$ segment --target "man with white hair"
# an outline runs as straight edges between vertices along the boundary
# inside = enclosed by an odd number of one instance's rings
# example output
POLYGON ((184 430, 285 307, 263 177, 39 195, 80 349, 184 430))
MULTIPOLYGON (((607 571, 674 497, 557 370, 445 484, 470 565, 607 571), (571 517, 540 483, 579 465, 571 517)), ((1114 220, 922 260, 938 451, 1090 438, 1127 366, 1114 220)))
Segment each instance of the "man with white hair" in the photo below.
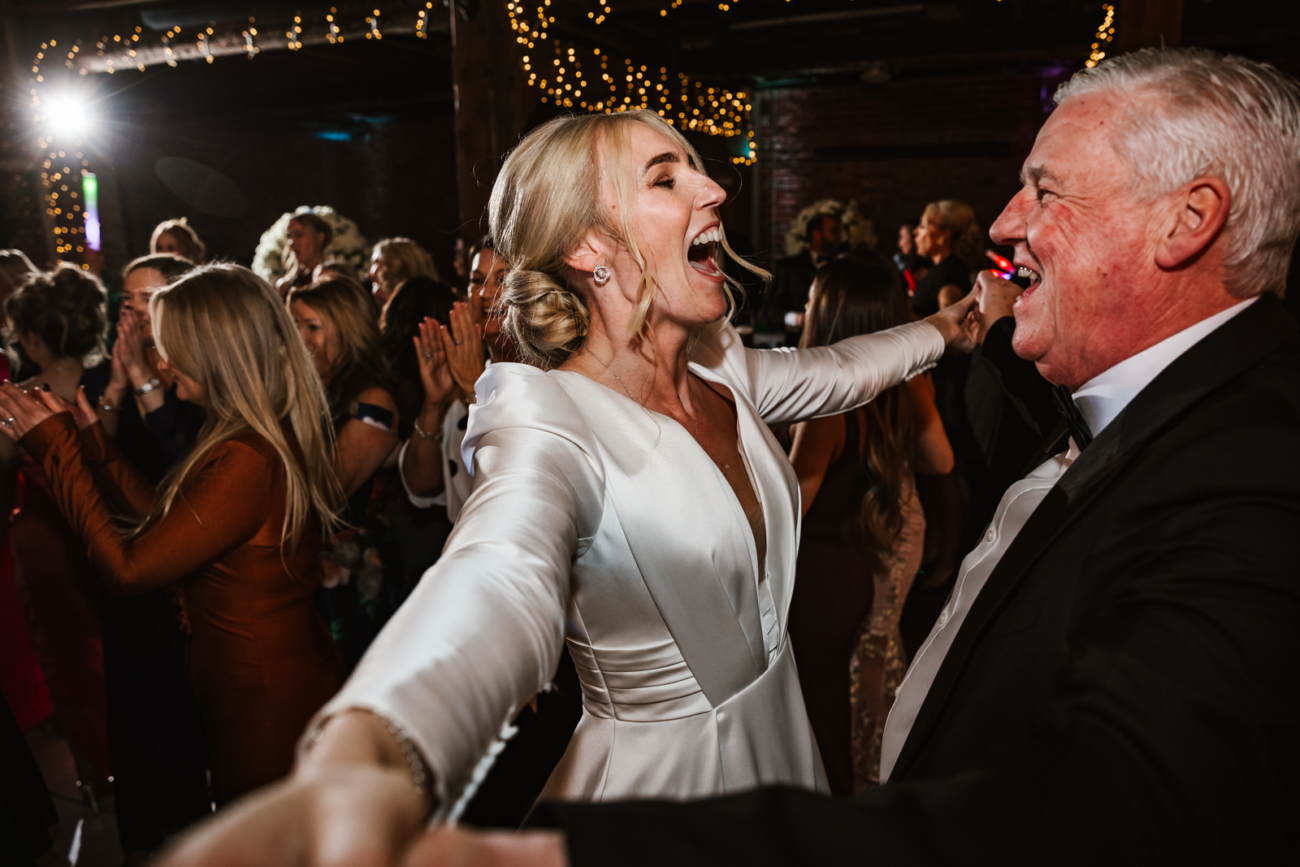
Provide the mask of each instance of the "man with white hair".
POLYGON ((890 782, 853 801, 829 801, 798 790, 777 788, 695 804, 551 805, 542 813, 563 830, 503 840, 443 831, 421 840, 413 862, 433 864, 449 853, 469 863, 597 864, 1080 863, 1272 863, 1287 858, 1289 821, 1300 812, 1300 350, 1300 335, 1278 299, 1300 225, 1300 85, 1271 67, 1200 49, 1138 51, 1078 74, 1063 87, 1023 169, 1023 187, 990 230, 995 241, 1015 246, 1015 262, 1034 282, 1017 300, 1015 287, 981 275, 984 328, 1014 304, 1016 351, 1065 392, 1062 423, 1026 477, 1008 489, 981 543, 964 561, 952 598, 912 665, 887 725, 881 769, 890 782))

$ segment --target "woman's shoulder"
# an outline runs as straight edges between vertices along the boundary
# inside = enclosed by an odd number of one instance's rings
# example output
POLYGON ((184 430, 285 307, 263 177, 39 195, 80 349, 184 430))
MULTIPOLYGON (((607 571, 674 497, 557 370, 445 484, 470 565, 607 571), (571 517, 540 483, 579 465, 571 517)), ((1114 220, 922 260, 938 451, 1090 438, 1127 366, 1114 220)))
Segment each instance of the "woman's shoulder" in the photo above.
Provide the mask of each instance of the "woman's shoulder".
POLYGON ((476 385, 477 401, 470 409, 471 423, 475 423, 479 429, 520 426, 570 428, 580 421, 581 412, 577 401, 564 385, 565 373, 557 371, 545 371, 527 364, 499 361, 488 366, 476 385))
POLYGON ((559 371, 546 371, 521 363, 499 362, 490 365, 476 385, 477 401, 470 409, 464 448, 467 463, 485 436, 502 431, 520 429, 548 434, 553 442, 567 441, 586 452, 594 436, 581 403, 569 389, 565 379, 580 375, 559 371))

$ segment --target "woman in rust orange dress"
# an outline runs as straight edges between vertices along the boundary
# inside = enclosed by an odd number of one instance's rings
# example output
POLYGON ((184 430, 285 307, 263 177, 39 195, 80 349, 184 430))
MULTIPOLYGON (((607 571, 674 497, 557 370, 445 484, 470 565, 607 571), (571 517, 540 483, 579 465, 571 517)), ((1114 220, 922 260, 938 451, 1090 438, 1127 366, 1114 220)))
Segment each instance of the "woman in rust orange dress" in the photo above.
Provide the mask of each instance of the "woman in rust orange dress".
POLYGON ((195 447, 155 491, 123 460, 82 394, 74 411, 51 392, 24 393, 8 383, 0 387, 0 427, 43 465, 55 500, 88 548, 92 565, 109 590, 128 594, 178 582, 192 628, 191 673, 206 729, 214 795, 219 804, 286 774, 292 764, 294 744, 309 717, 340 686, 340 663, 329 634, 312 604, 315 556, 341 497, 331 465, 327 405, 320 382, 284 306, 269 286, 246 269, 228 265, 202 267, 156 295, 150 305, 158 351, 178 384, 178 397, 205 406, 208 419, 195 447), (129 516, 125 530, 114 516, 129 516))

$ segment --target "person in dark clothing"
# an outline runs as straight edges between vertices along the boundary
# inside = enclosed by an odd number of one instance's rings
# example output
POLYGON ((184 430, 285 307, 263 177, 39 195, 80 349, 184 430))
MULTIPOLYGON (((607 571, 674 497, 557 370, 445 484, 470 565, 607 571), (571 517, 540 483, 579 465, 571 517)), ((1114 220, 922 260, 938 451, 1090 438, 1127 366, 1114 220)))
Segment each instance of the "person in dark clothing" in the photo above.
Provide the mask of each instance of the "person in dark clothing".
POLYGON ((960 201, 949 199, 933 202, 927 205, 918 224, 915 237, 917 254, 933 264, 924 277, 920 279, 912 296, 912 307, 918 317, 928 316, 940 309, 939 295, 946 287, 954 286, 957 297, 963 297, 971 287, 970 272, 979 266, 984 236, 970 205, 960 201))

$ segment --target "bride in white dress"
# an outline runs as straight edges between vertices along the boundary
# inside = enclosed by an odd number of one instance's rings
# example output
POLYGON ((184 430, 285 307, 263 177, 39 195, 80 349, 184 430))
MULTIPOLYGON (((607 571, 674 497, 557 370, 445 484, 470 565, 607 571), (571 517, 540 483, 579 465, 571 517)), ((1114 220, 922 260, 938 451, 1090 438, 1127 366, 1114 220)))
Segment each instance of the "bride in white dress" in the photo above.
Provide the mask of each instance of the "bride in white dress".
POLYGON ((179 863, 342 862, 364 855, 384 864, 430 820, 450 819, 487 767, 499 736, 521 706, 549 682, 566 639, 583 685, 584 715, 543 796, 595 800, 635 797, 697 798, 776 782, 826 790, 785 629, 799 533, 799 484, 767 424, 845 412, 934 364, 961 331, 973 298, 919 323, 810 350, 748 350, 725 320, 731 297, 718 262, 725 248, 718 210, 725 197, 685 139, 655 114, 645 111, 555 119, 530 135, 507 160, 492 192, 491 221, 496 248, 515 267, 507 279, 508 325, 535 366, 496 363, 479 381, 463 450, 475 483, 444 553, 372 646, 352 677, 309 727, 298 768, 289 780, 218 817, 174 853, 179 863))

